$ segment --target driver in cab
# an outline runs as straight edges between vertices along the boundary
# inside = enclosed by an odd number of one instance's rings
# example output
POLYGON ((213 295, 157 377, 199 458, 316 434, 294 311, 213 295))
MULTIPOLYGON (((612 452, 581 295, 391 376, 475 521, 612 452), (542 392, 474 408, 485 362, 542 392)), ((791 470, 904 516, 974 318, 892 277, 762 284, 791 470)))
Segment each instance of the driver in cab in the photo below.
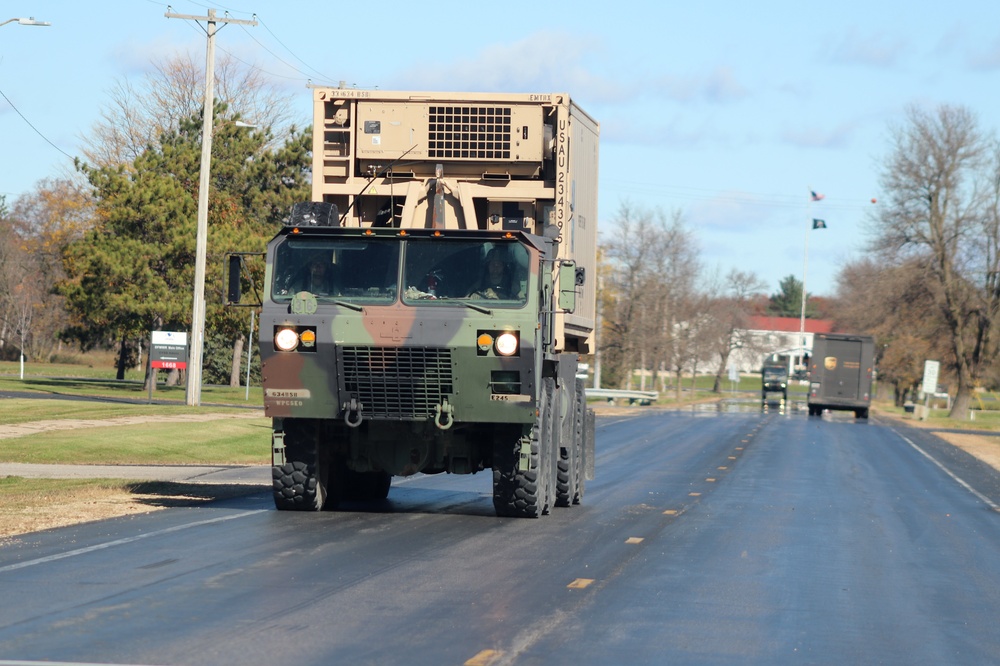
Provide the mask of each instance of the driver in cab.
POLYGON ((518 297, 517 290, 514 285, 513 272, 507 259, 500 249, 494 248, 488 252, 483 273, 477 287, 469 294, 470 298, 482 298, 496 300, 514 299, 518 297))

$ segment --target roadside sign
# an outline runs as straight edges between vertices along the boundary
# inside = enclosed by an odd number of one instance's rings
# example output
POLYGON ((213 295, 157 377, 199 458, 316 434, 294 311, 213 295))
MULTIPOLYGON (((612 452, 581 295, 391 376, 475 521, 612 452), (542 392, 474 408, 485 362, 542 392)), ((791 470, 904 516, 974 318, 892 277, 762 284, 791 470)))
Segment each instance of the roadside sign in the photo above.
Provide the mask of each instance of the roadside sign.
POLYGON ((151 336, 150 359, 151 367, 156 369, 183 370, 187 367, 188 348, 186 332, 152 331, 151 336))
POLYGON ((925 360, 924 371, 922 383, 922 391, 926 394, 932 394, 937 393, 939 371, 940 367, 940 362, 931 360, 925 360))

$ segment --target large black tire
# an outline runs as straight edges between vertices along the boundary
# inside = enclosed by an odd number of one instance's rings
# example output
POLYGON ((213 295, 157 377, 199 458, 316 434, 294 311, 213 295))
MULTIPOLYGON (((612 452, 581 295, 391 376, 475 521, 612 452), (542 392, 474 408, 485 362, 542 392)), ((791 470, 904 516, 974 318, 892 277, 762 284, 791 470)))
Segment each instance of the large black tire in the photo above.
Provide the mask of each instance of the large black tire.
POLYGON ((272 466, 272 487, 275 506, 280 510, 319 511, 328 503, 331 469, 327 447, 319 446, 319 431, 315 424, 309 420, 287 419, 284 421, 285 463, 279 466, 272 466))
POLYGON ((573 504, 580 504, 584 495, 586 475, 585 464, 585 453, 588 427, 585 385, 584 380, 578 379, 576 383, 576 392, 574 426, 575 465, 576 476, 575 491, 572 497, 573 504))
POLYGON ((583 380, 577 379, 574 384, 574 390, 571 396, 567 390, 560 391, 563 397, 563 403, 566 413, 558 449, 559 453, 557 462, 555 505, 561 507, 579 504, 583 494, 583 456, 585 401, 585 390, 583 380))
POLYGON ((517 517, 538 518, 549 510, 549 479, 553 449, 554 417, 553 413, 555 389, 553 379, 543 379, 541 395, 540 413, 529 433, 512 442, 505 442, 495 445, 493 464, 493 499, 496 515, 503 517, 517 517), (530 446, 527 469, 520 470, 521 441, 526 437, 530 438, 530 446))

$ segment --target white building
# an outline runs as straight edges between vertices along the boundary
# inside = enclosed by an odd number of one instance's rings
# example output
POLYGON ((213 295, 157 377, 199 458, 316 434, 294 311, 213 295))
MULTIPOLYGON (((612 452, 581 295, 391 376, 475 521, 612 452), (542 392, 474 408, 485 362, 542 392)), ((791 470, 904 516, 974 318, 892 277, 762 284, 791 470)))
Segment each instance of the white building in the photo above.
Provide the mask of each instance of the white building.
POLYGON ((751 320, 750 326, 744 333, 745 344, 732 352, 729 362, 729 366, 734 366, 742 373, 753 373, 760 372, 764 356, 768 354, 777 354, 788 362, 789 375, 793 375, 796 370, 805 370, 804 355, 811 354, 814 334, 832 332, 834 323, 830 320, 804 319, 805 330, 801 331, 802 319, 793 317, 753 316, 751 320))

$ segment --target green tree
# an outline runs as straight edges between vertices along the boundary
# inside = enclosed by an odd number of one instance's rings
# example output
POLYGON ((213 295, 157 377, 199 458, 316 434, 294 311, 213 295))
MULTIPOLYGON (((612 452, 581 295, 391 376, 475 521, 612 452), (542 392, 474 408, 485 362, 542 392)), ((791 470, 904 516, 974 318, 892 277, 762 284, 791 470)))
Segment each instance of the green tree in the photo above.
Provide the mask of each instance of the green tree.
MULTIPOLYGON (((118 373, 123 378, 127 343, 146 339, 149 330, 187 330, 190 325, 200 164, 201 114, 184 119, 177 129, 163 133, 158 144, 148 146, 130 166, 80 167, 94 189, 98 224, 79 241, 71 244, 63 254, 67 278, 60 287, 78 322, 73 331, 79 338, 98 336, 122 341, 118 373)), ((209 198, 206 279, 206 338, 217 333, 234 340, 245 332, 246 311, 230 312, 222 307, 222 256, 227 251, 261 251, 293 201, 308 199, 307 169, 310 134, 292 129, 279 150, 268 150, 269 131, 236 126, 239 118, 218 105, 214 132, 209 198)))
MULTIPOLYGON (((772 316, 791 317, 800 317, 802 313, 802 297, 803 283, 793 275, 789 275, 779 282, 779 291, 769 297, 768 314, 772 316)), ((805 316, 809 318, 816 318, 816 308, 810 300, 811 295, 806 293, 807 298, 805 316)))

